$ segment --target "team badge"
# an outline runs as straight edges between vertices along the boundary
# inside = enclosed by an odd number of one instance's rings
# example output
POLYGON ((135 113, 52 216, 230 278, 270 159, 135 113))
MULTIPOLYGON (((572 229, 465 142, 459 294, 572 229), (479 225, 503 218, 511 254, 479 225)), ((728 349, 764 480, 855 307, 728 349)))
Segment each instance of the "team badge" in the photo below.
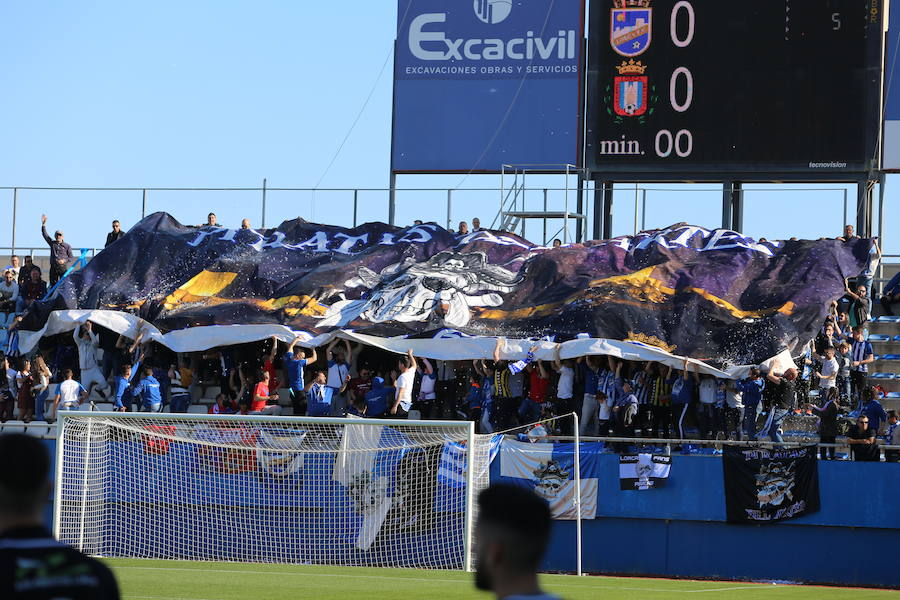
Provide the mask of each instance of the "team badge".
POLYGON ((626 57, 632 57, 640 55, 649 48, 651 41, 651 26, 652 10, 650 6, 650 0, 613 0, 614 7, 611 11, 610 43, 615 52, 626 57))
POLYGON ((621 117, 639 117, 647 111, 648 105, 648 95, 649 91, 648 78, 645 74, 646 67, 639 61, 623 61, 621 65, 616 66, 619 75, 614 78, 614 90, 613 107, 615 114, 621 117))

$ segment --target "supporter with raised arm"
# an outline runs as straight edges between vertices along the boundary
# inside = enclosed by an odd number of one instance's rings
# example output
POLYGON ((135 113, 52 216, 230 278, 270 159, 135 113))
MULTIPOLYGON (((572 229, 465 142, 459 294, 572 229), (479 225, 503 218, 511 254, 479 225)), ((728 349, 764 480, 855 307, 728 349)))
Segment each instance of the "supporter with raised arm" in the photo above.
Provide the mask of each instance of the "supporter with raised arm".
MULTIPOLYGON (((553 367, 558 374, 557 389, 556 397, 557 401, 554 408, 555 415, 563 415, 575 411, 574 396, 575 373, 574 368, 574 361, 570 359, 560 360, 560 346, 557 344, 553 367)), ((574 422, 569 419, 561 419, 556 425, 559 427, 563 435, 573 435, 574 431, 573 428, 574 422)))
POLYGON ((58 385, 53 407, 52 416, 55 420, 58 411, 63 410, 78 410, 80 406, 88 397, 87 393, 79 382, 75 381, 73 377, 73 373, 71 369, 65 369, 63 376, 64 380, 58 385))
POLYGON ((681 374, 673 376, 671 380, 672 389, 671 396, 672 414, 674 430, 679 439, 685 439, 684 420, 690 405, 694 398, 694 391, 696 386, 699 382, 699 373, 692 371, 693 365, 685 358, 681 374))
POLYGON ((104 247, 105 249, 120 239, 125 234, 121 229, 120 222, 117 220, 112 220, 112 231, 108 233, 106 239, 104 247))
POLYGON ((50 285, 53 286, 64 274, 69 264, 74 258, 71 246, 64 239, 63 231, 59 230, 55 231, 54 238, 51 239, 47 232, 46 227, 47 218, 45 214, 41 216, 42 227, 41 229, 42 235, 50 248, 50 285))
POLYGON ((853 331, 853 340, 850 355, 850 371, 851 393, 852 398, 857 402, 857 406, 861 408, 864 397, 864 392, 867 385, 868 369, 868 365, 874 361, 874 353, 873 348, 870 342, 864 339, 864 331, 862 327, 856 327, 853 331))
POLYGON ((882 295, 879 302, 887 315, 894 315, 893 311, 891 307, 895 304, 900 303, 900 271, 898 271, 882 289, 882 295))
POLYGON ((134 387, 134 395, 140 398, 140 410, 146 412, 157 413, 162 412, 162 396, 160 383, 154 376, 153 367, 147 363, 143 368, 143 376, 138 385, 134 387))
POLYGON ((385 417, 388 409, 388 404, 393 402, 394 387, 386 384, 384 377, 377 376, 371 379, 371 389, 365 394, 364 399, 366 408, 365 415, 369 418, 378 418, 385 417))
POLYGON ((91 322, 87 321, 75 327, 73 338, 78 349, 80 373, 81 382, 90 397, 94 386, 98 386, 98 393, 105 399, 109 392, 109 386, 99 367, 96 356, 96 351, 99 346, 99 338, 93 331, 91 322))
POLYGON ((744 435, 747 440, 753 441, 757 440, 756 422, 766 383, 759 369, 755 367, 750 369, 748 377, 735 383, 735 388, 742 393, 742 401, 744 408, 742 428, 744 435))
POLYGON ((671 397, 671 385, 669 381, 671 377, 672 367, 667 365, 665 376, 662 372, 662 365, 658 363, 650 363, 654 368, 649 381, 644 384, 648 386, 649 394, 648 400, 651 408, 652 421, 651 426, 651 438, 670 438, 672 420, 671 397))
POLYGON ((17 308, 20 293, 19 285, 16 281, 12 270, 7 269, 4 273, 2 282, 0 280, 0 312, 15 312, 17 308))
POLYGON ((855 293, 851 288, 849 281, 845 280, 847 296, 852 300, 848 310, 850 325, 855 332, 856 328, 865 329, 868 322, 871 318, 872 301, 868 294, 867 289, 865 285, 855 285, 855 293))
POLYGON ((273 400, 278 401, 277 394, 271 395, 269 388, 270 376, 268 371, 262 370, 259 375, 259 382, 255 385, 249 414, 280 415, 282 411, 280 406, 276 404, 270 405, 267 403, 273 400))
MULTIPOLYGON (((808 408, 819 417, 817 431, 821 443, 835 443, 836 438, 838 431, 838 426, 837 419, 839 411, 838 407, 839 399, 837 390, 834 386, 825 390, 822 397, 824 401, 821 407, 812 404, 808 404, 808 408)), ((835 456, 835 447, 820 447, 820 458, 823 460, 834 460, 835 456)))
POLYGON ((189 388, 191 382, 184 377, 185 370, 190 373, 189 365, 189 361, 185 360, 185 365, 184 370, 178 367, 177 361, 171 365, 168 374, 170 381, 170 412, 186 413, 191 405, 191 396, 189 388))
POLYGON ((719 385, 716 379, 711 375, 703 374, 700 378, 698 388, 699 394, 699 402, 697 406, 697 413, 701 439, 716 439, 718 430, 720 431, 721 410, 717 405, 717 392, 719 385))
POLYGON ((578 358, 577 362, 581 371, 584 391, 579 424, 580 436, 597 436, 599 432, 599 424, 598 420, 599 408, 597 400, 598 372, 599 367, 594 356, 590 355, 578 358))
POLYGON ((420 362, 417 368, 421 378, 419 391, 417 401, 414 406, 420 411, 421 419, 431 419, 437 411, 435 386, 436 382, 436 375, 429 360, 423 357, 420 362))
POLYGON ((880 450, 877 444, 876 431, 869 426, 869 418, 861 414, 857 419, 857 424, 848 433, 848 437, 847 442, 850 446, 853 461, 862 461, 875 462, 880 461, 880 450))
POLYGON ((520 405, 518 413, 521 424, 533 423, 540 419, 543 405, 547 402, 547 393, 550 383, 550 374, 544 366, 544 362, 539 360, 528 365, 529 383, 529 387, 527 396, 520 405))
POLYGON ((796 397, 796 390, 795 383, 798 371, 794 368, 788 368, 781 376, 770 372, 766 375, 767 383, 767 388, 771 388, 773 405, 770 409, 766 423, 760 432, 760 436, 768 437, 774 442, 779 443, 783 441, 780 429, 783 421, 794 408, 796 397))
POLYGON ((622 376, 624 361, 616 361, 610 355, 609 359, 611 366, 615 363, 615 374, 617 389, 616 399, 612 409, 612 417, 616 434, 620 437, 635 437, 635 421, 638 409, 638 400, 634 393, 634 389, 630 380, 622 376))
POLYGON ((132 397, 133 391, 131 387, 132 370, 132 364, 124 364, 119 369, 115 382, 115 393, 113 410, 117 412, 126 412, 132 403, 132 397))
POLYGON ((307 406, 306 388, 304 381, 304 369, 307 365, 315 363, 318 357, 315 348, 311 349, 309 358, 303 348, 296 345, 303 339, 298 335, 290 343, 284 356, 284 377, 288 384, 293 410, 293 414, 298 416, 306 414, 307 406))
POLYGON ((346 384, 349 379, 350 363, 353 353, 349 340, 335 338, 326 348, 327 368, 327 384, 332 390, 332 416, 343 416, 346 408, 346 399, 343 394, 346 384), (336 347, 343 343, 343 349, 336 347))
POLYGON ((416 360, 411 349, 409 349, 407 355, 400 358, 398 362, 398 370, 399 374, 396 384, 396 396, 389 412, 392 417, 401 419, 407 417, 412 403, 412 394, 416 371, 418 367, 416 360))

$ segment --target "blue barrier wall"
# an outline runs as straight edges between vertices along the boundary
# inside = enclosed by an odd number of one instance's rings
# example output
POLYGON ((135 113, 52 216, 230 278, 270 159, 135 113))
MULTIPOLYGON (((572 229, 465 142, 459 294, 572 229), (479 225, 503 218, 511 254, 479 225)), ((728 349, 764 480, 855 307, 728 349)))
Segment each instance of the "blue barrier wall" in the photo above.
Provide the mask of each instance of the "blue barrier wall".
MULTIPOLYGON (((620 491, 617 456, 609 454, 601 456, 597 519, 583 521, 583 565, 585 572, 703 578, 781 580, 868 586, 900 587, 900 573, 894 552, 900 543, 900 464, 819 461, 821 510, 813 515, 767 525, 732 525, 726 523, 721 459, 709 456, 674 456, 667 487, 648 491, 620 491)), ((573 571, 575 563, 575 522, 557 520, 544 568, 555 571, 573 571)))
MULTIPOLYGON (((583 521, 583 564, 585 572, 682 577, 757 580, 781 580, 848 585, 900 587, 900 572, 893 552, 900 544, 900 463, 857 463, 842 461, 819 461, 821 509, 816 514, 769 525, 732 525, 726 523, 721 459, 710 456, 673 456, 671 475, 665 487, 647 491, 619 490, 618 456, 604 453, 600 458, 599 492, 597 518, 583 521)), ((556 521, 550 547, 543 568, 549 571, 574 571, 576 567, 575 521, 556 521)), ((56 441, 46 441, 55 459, 56 441)), ((493 461, 492 472, 499 470, 499 460, 493 461)), ((47 508, 47 523, 51 523, 52 509, 47 508)))

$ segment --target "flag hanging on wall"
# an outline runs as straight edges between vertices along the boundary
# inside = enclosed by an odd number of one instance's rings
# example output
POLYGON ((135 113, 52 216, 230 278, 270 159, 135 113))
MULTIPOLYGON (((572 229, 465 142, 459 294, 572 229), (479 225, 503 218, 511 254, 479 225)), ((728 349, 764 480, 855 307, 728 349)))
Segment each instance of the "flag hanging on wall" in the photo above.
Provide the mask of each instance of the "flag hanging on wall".
MULTIPOLYGON (((577 518, 575 476, 574 443, 531 443, 505 439, 500 447, 501 470, 501 481, 518 484, 531 488, 548 502, 553 519, 573 519, 577 518)), ((588 450, 589 444, 582 444, 580 455, 581 499, 582 506, 581 517, 585 519, 596 519, 598 486, 598 460, 596 451, 588 450)))
POLYGON ((671 456, 642 453, 643 454, 621 455, 619 467, 621 490, 645 490, 663 487, 666 483, 671 468, 671 456))
POLYGON ((734 523, 764 523, 787 519, 818 511, 820 506, 816 450, 815 446, 793 449, 747 449, 728 447, 724 448, 723 465, 727 521, 734 523))

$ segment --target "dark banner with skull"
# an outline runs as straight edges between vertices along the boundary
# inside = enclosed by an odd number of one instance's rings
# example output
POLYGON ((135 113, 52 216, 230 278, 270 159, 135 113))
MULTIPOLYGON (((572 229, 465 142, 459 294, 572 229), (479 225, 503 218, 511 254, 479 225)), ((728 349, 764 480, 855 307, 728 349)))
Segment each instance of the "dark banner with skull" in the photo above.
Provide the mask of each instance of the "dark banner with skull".
POLYGON ((791 449, 750 449, 725 446, 723 464, 727 522, 735 523, 767 523, 797 517, 818 511, 820 507, 818 471, 815 446, 791 449))
POLYGON ((134 226, 128 233, 66 279, 51 300, 34 304, 21 325, 22 331, 40 331, 54 309, 99 309, 130 312, 148 321, 163 333, 205 326, 280 324, 311 337, 341 329, 384 337, 442 338, 452 335, 565 340, 580 337, 638 341, 680 355, 729 364, 754 364, 810 340, 818 330, 830 302, 844 294, 844 278, 859 275, 868 261, 872 240, 757 241, 728 230, 711 230, 683 224, 619 238, 553 248, 537 246, 511 233, 481 230, 460 236, 431 223, 403 228, 373 222, 350 229, 292 220, 264 230, 184 226, 165 213, 153 213, 134 226))

